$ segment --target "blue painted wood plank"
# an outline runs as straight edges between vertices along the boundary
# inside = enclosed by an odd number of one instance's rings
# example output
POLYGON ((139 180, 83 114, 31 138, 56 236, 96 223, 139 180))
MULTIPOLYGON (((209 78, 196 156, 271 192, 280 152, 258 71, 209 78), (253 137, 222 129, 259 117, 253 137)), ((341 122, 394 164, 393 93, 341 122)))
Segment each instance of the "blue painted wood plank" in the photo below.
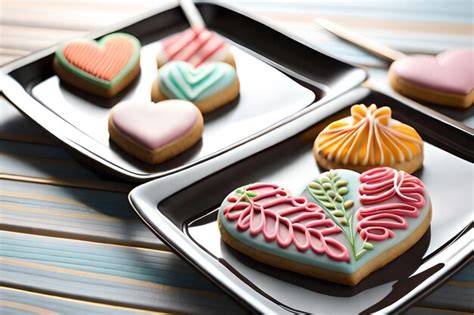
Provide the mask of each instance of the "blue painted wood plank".
POLYGON ((119 307, 108 305, 64 298, 48 295, 35 293, 27 291, 3 287, 0 287, 0 306, 2 314, 46 314, 50 315, 61 314, 81 315, 86 314, 110 314, 125 315, 130 314, 134 315, 149 314, 155 314, 157 313, 136 309, 119 307))
POLYGON ((172 253, 122 246, 110 245, 17 233, 0 232, 2 258, 0 259, 2 279, 2 283, 6 286, 34 291, 115 305, 122 305, 156 310, 184 312, 227 312, 239 310, 234 302, 201 275, 197 273, 172 253))
POLYGON ((85 240, 143 247, 148 248, 166 249, 159 239, 154 236, 136 215, 127 202, 127 195, 123 193, 47 185, 6 180, 0 180, 0 208, 2 219, 0 225, 3 229, 46 235, 52 235, 85 240))

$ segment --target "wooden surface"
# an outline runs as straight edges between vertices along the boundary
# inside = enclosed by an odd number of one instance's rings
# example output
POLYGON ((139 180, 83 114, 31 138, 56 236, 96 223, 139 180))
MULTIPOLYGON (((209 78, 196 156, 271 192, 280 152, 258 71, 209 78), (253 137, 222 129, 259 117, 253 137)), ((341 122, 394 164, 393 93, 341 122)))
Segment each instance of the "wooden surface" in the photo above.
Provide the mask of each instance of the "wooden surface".
MULTIPOLYGON (((26 119, 2 97, 0 97, 0 222, 1 270, 0 306, 2 314, 32 313, 47 314, 70 313, 84 314, 89 313, 139 314, 149 312, 201 312, 224 313, 240 311, 238 306, 206 279, 170 252, 137 218, 128 205, 126 196, 131 187, 125 184, 105 180, 81 165, 30 121, 26 119)), ((323 17, 350 27, 354 30, 406 53, 422 52, 433 53, 453 48, 471 48, 473 41, 473 5, 471 1, 331 1, 310 2, 227 1, 244 10, 278 25, 310 42, 315 46, 347 61, 368 68, 375 84, 384 84, 387 64, 340 40, 320 29, 313 22, 314 17, 323 17)), ((175 3, 171 1, 153 1, 111 0, 33 1, 0 0, 0 64, 4 64, 38 50, 107 26, 139 14, 175 3)), ((449 312, 455 314, 474 311, 474 269, 471 264, 436 291, 416 304, 408 313, 416 314, 449 312)))

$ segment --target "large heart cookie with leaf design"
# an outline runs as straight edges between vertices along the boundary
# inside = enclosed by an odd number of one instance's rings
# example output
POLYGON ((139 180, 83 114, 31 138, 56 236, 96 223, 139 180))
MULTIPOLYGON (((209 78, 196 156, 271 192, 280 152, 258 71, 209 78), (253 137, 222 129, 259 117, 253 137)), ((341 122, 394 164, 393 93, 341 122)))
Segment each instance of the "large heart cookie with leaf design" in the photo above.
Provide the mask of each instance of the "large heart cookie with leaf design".
POLYGON ((233 67, 226 63, 220 62, 206 63, 200 66, 196 67, 189 63, 181 61, 174 61, 168 63, 159 69, 158 75, 152 87, 152 100, 156 102, 166 99, 179 99, 189 101, 193 103, 204 113, 214 110, 234 100, 239 95, 240 86, 236 71, 233 67))
POLYGON ((219 227, 223 240, 232 247, 255 259, 267 264, 322 279, 353 286, 357 284, 368 275, 395 259, 411 247, 422 237, 429 227, 431 219, 431 202, 422 182, 417 178, 404 172, 385 167, 379 167, 360 174, 350 170, 332 170, 323 174, 312 182, 308 184, 300 196, 294 196, 286 189, 275 184, 257 183, 241 187, 232 192, 222 203, 218 216, 219 227))
POLYGON ((108 97, 112 97, 121 91, 131 83, 137 76, 140 70, 140 51, 141 45, 137 38, 131 35, 123 33, 113 33, 102 38, 97 41, 83 39, 70 41, 61 46, 55 53, 54 68, 59 77, 64 81, 74 86, 90 93, 108 97))

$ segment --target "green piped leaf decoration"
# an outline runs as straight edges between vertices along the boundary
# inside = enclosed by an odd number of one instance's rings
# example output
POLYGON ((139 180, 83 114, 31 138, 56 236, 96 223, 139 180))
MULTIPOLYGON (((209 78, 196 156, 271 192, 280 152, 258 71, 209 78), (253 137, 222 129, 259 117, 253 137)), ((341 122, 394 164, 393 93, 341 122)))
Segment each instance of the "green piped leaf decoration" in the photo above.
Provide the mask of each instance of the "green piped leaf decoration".
POLYGON ((357 260, 361 258, 366 252, 365 248, 364 250, 363 248, 362 250, 356 253, 355 255, 355 259, 357 260))
POLYGON ((253 191, 247 190, 247 187, 241 187, 236 190, 236 193, 240 195, 240 199, 246 200, 250 200, 250 198, 253 198, 259 195, 257 193, 253 191))
POLYGON ((313 198, 317 200, 320 204, 328 213, 332 215, 332 220, 341 226, 351 246, 353 254, 356 260, 360 259, 364 254, 374 248, 374 244, 365 241, 361 244, 359 249, 357 249, 356 238, 357 232, 354 230, 353 221, 354 216, 351 210, 354 206, 354 200, 346 199, 349 192, 349 182, 346 180, 341 178, 337 172, 338 171, 331 170, 325 174, 325 176, 310 183, 309 183, 307 187, 313 198))
POLYGON ((342 195, 346 195, 348 192, 349 191, 347 187, 342 187, 338 189, 337 192, 338 194, 342 195))
POLYGON ((332 210, 333 208, 335 211, 336 207, 332 202, 326 202, 322 201, 322 204, 327 208, 332 210))
POLYGON ((345 217, 347 222, 346 210, 351 208, 354 203, 352 200, 345 200, 343 196, 349 192, 348 185, 348 181, 340 178, 339 174, 335 171, 331 170, 325 176, 308 184, 308 188, 312 195, 317 200, 334 216, 341 217, 345 217))
POLYGON ((252 198, 257 196, 258 195, 254 192, 250 191, 246 191, 245 193, 248 197, 252 198))
POLYGON ((323 194, 322 195, 318 195, 319 200, 322 201, 329 201, 327 202, 331 201, 331 198, 330 197, 326 195, 327 194, 323 192, 323 194))
POLYGON ((309 187, 315 190, 323 190, 322 186, 319 183, 315 182, 311 182, 309 185, 309 187))
POLYGON ((348 200, 343 203, 345 204, 343 204, 345 209, 347 210, 353 207, 354 203, 352 200, 348 200))
POLYGON ((330 183, 326 182, 327 183, 323 183, 323 186, 324 190, 328 191, 329 190, 333 187, 332 186, 330 183))
POLYGON ((371 243, 367 242, 365 242, 363 246, 364 249, 368 250, 372 250, 374 247, 375 246, 371 243))
POLYGON ((348 185, 348 181, 344 180, 339 180, 335 183, 335 187, 337 188, 344 187, 348 185))

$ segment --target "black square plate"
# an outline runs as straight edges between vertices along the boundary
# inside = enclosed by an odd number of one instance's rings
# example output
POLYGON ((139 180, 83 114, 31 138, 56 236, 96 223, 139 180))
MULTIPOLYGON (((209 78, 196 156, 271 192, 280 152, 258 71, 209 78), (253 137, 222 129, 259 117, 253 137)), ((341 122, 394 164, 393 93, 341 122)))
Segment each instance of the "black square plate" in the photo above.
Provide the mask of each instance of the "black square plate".
POLYGON ((52 70, 55 46, 4 67, 1 76, 3 93, 13 104, 79 155, 81 159, 99 170, 108 171, 132 181, 143 181, 173 173, 214 157, 291 120, 304 108, 319 106, 333 98, 357 86, 366 79, 366 72, 351 66, 314 49, 304 43, 239 12, 216 4, 200 3, 198 6, 209 28, 219 33, 229 40, 236 58, 238 74, 241 82, 240 98, 233 104, 205 116, 205 129, 202 141, 183 154, 163 164, 151 166, 134 159, 110 142, 107 130, 107 116, 110 108, 123 99, 150 100, 151 83, 157 72, 155 58, 157 51, 157 42, 164 37, 189 27, 184 15, 179 7, 143 17, 126 25, 113 28, 89 37, 97 38, 112 32, 127 32, 137 37, 142 45, 140 77, 127 89, 112 99, 106 99, 89 95, 61 83, 52 70))
POLYGON ((300 117, 208 162, 201 163, 192 168, 144 184, 132 190, 129 199, 136 211, 153 232, 180 255, 248 308, 263 313, 370 313, 378 311, 385 313, 401 310, 434 288, 466 262, 472 250, 469 244, 473 237, 472 222, 473 200, 472 163, 474 155, 470 136, 458 129, 432 117, 426 116, 410 106, 386 95, 366 89, 360 88, 349 92, 323 106, 305 109, 300 117), (415 173, 427 186, 433 205, 433 216, 430 229, 414 247, 388 265, 372 274, 355 287, 348 287, 306 277, 259 263, 231 249, 221 240, 216 221, 218 207, 227 194, 236 187, 255 182, 276 182, 296 193, 320 173, 312 157, 312 145, 317 134, 328 122, 347 115, 351 105, 357 103, 389 105, 395 118, 413 126, 425 140, 425 157, 423 168, 415 173))

